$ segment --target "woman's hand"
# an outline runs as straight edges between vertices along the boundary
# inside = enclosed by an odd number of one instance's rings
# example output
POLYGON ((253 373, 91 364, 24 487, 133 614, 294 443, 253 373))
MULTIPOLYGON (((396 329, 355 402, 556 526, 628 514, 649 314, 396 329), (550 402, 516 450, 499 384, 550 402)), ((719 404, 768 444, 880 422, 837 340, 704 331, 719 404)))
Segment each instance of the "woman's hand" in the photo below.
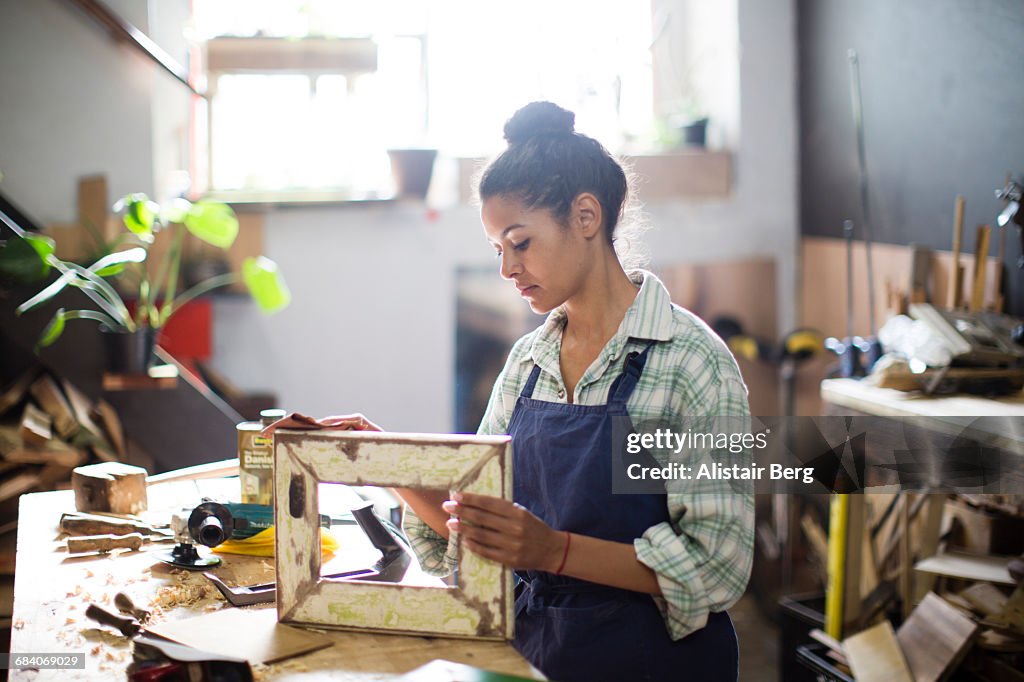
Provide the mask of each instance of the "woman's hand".
POLYGON ((383 429, 369 420, 362 414, 356 413, 357 414, 332 416, 326 418, 320 421, 326 422, 330 422, 333 428, 344 430, 371 431, 381 432, 383 429))
POLYGON ((455 492, 442 506, 445 511, 456 517, 447 521, 448 528, 459 533, 467 548, 484 557, 521 570, 557 571, 565 553, 567 538, 565 533, 553 529, 521 505, 503 499, 475 494, 455 492))

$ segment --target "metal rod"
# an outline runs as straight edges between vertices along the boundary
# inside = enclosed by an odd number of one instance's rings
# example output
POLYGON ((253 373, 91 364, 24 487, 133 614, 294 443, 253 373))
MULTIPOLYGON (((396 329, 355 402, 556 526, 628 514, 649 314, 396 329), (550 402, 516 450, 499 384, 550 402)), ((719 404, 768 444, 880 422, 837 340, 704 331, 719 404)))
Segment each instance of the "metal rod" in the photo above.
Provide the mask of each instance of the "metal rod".
POLYGON ((859 174, 859 184, 865 246, 866 246, 868 291, 869 322, 872 336, 876 336, 874 280, 873 273, 871 224, 869 204, 864 135, 864 130, 861 85, 859 70, 859 61, 856 51, 851 48, 848 53, 850 72, 851 99, 856 133, 859 174))
POLYGON ((853 238, 854 224, 852 220, 846 219, 843 224, 843 231, 846 242, 847 278, 847 335, 846 344, 852 344, 854 335, 853 328, 853 313, 854 307, 853 296, 853 246, 852 242, 853 238))

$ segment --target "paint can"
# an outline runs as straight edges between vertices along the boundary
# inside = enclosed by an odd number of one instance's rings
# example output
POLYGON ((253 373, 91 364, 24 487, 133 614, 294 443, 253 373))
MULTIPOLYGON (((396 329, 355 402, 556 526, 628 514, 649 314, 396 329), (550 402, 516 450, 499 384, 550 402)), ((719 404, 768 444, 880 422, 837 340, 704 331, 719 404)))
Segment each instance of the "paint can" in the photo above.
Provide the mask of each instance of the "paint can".
POLYGON ((256 421, 237 423, 238 441, 239 475, 242 503, 269 505, 273 505, 273 463, 272 438, 267 438, 260 435, 262 424, 256 421))

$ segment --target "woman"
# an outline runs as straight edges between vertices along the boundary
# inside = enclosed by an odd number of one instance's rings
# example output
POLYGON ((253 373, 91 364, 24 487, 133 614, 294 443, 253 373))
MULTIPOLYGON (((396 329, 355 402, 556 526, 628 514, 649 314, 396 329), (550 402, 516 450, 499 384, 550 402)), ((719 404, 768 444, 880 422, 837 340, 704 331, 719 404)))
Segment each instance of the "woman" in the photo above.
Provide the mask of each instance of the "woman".
POLYGON ((518 111, 504 128, 508 147, 486 170, 479 183, 485 234, 498 255, 501 276, 513 283, 536 313, 550 313, 545 323, 516 343, 496 383, 479 433, 512 435, 515 502, 469 494, 401 490, 413 513, 407 514, 406 529, 425 568, 442 574, 454 566, 455 537, 460 535, 463 547, 514 568, 521 581, 517 590, 515 647, 552 680, 731 680, 737 677, 738 655, 734 630, 725 610, 741 596, 749 576, 753 538, 753 497, 744 493, 614 495, 611 490, 612 420, 617 416, 679 424, 684 416, 747 415, 746 390, 734 361, 724 345, 699 319, 672 304, 663 285, 649 272, 623 270, 614 250, 616 228, 629 190, 623 169, 596 140, 574 132, 574 115, 548 102, 535 102, 518 111))

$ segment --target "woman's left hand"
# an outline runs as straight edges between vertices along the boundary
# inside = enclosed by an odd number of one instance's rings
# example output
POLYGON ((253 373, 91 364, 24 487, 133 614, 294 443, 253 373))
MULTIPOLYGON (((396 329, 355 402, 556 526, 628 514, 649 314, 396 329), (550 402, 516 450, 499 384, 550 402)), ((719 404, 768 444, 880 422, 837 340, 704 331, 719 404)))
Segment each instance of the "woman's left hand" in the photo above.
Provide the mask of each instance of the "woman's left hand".
POLYGON ((447 525, 449 529, 460 534, 468 549, 484 557, 521 570, 540 570, 554 573, 561 563, 567 540, 566 534, 553 529, 521 505, 499 498, 475 494, 458 492, 442 505, 443 509, 457 518, 448 519, 447 525))

